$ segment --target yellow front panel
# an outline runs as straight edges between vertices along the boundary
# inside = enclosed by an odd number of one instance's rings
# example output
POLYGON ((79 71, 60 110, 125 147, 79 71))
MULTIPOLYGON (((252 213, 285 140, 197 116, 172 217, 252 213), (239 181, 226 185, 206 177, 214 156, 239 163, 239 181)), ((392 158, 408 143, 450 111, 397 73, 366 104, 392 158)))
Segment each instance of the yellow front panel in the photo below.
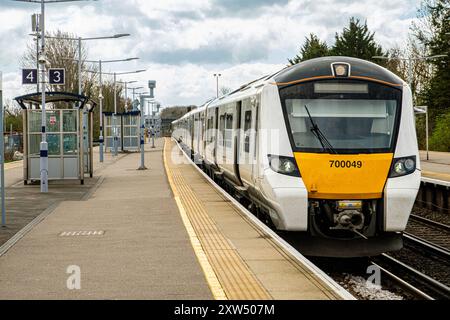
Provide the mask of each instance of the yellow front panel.
POLYGON ((393 154, 370 154, 348 155, 320 154, 314 153, 295 153, 296 161, 309 194, 309 198, 318 199, 372 199, 381 198, 385 183, 389 173, 393 157, 393 154))

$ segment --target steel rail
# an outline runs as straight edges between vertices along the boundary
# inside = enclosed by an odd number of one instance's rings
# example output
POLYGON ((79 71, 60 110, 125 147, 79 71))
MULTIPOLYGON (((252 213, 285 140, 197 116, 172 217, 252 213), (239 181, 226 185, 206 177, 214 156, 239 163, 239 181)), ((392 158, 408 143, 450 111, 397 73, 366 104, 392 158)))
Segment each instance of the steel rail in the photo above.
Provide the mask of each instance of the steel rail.
POLYGON ((412 276, 412 278, 418 281, 429 289, 433 292, 433 298, 438 299, 450 299, 450 288, 438 281, 425 274, 398 260, 386 254, 383 254, 377 257, 379 259, 391 266, 400 270, 412 276))

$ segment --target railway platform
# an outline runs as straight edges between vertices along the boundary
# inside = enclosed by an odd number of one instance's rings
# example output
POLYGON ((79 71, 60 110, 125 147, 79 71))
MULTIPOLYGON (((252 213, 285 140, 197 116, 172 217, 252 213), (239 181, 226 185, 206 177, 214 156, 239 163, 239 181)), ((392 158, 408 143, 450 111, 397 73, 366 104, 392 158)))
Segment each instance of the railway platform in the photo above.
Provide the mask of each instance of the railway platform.
POLYGON ((444 152, 439 152, 429 151, 429 158, 427 161, 427 155, 426 151, 420 151, 421 164, 422 168, 422 176, 427 178, 445 181, 450 183, 450 153, 444 152))
POLYGON ((98 177, 85 186, 88 190, 83 197, 60 202, 43 211, 39 219, 35 219, 0 248, 0 299, 188 299, 207 300, 211 299, 252 300, 287 299, 352 299, 351 295, 303 257, 276 240, 271 233, 240 210, 238 204, 217 189, 186 158, 173 141, 159 139, 155 150, 146 145, 146 165, 150 170, 137 171, 140 155, 136 153, 127 154, 104 165, 98 177))

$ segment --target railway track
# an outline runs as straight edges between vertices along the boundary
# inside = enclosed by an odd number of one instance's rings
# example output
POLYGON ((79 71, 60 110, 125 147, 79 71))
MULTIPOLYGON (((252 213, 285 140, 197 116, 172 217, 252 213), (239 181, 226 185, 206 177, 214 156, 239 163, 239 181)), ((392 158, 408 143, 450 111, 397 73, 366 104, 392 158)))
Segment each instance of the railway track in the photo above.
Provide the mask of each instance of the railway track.
POLYGON ((411 215, 406 231, 403 235, 404 244, 404 248, 398 252, 384 254, 378 257, 373 258, 372 262, 381 267, 384 274, 403 287, 419 297, 425 299, 450 299, 450 226, 416 215, 411 215))
MULTIPOLYGON (((397 293, 405 299, 424 299, 428 300, 439 299, 450 299, 450 288, 447 283, 444 283, 432 276, 427 274, 404 261, 389 254, 383 254, 376 257, 357 260, 357 267, 355 268, 354 259, 328 259, 322 260, 314 258, 310 258, 318 267, 326 272, 339 283, 343 284, 343 274, 358 276, 364 278, 368 277, 367 271, 369 266, 375 265, 379 269, 382 276, 383 288, 397 293)), ((422 254, 429 259, 437 257, 448 264, 450 260, 450 227, 419 216, 412 215, 408 231, 413 233, 404 233, 404 239, 408 250, 417 250, 419 247, 422 254), (432 228, 433 232, 425 231, 432 228), (439 243, 437 246, 435 242, 439 243)), ((450 263, 441 271, 446 274, 449 282, 448 270, 450 270, 450 263)), ((356 293, 349 288, 351 293, 356 293)), ((290 242, 286 238, 285 241, 290 242)))
POLYGON ((410 239, 412 237, 422 241, 423 242, 428 243, 447 251, 450 251, 450 226, 441 223, 419 216, 412 214, 405 233, 406 237, 408 241, 414 241, 410 239))
POLYGON ((388 254, 383 254, 370 260, 371 262, 376 265, 381 267, 382 272, 389 277, 399 285, 409 291, 420 299, 433 299, 446 300, 450 299, 450 287, 428 275, 420 271, 408 264, 388 254))

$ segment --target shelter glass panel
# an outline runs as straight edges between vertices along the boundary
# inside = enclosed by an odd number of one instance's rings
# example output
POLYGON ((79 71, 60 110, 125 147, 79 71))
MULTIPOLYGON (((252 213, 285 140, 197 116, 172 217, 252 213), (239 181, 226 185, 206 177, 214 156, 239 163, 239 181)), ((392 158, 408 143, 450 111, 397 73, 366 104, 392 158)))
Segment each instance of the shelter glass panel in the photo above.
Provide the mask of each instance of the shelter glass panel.
POLYGON ((77 155, 78 153, 78 147, 77 138, 77 134, 64 134, 63 142, 64 154, 65 155, 77 155))
POLYGON ((40 110, 38 111, 30 111, 28 115, 29 125, 28 123, 28 128, 30 133, 40 133, 41 131, 41 112, 40 110))
POLYGON ((77 111, 75 110, 64 110, 63 113, 63 131, 66 132, 77 132, 77 111))
POLYGON ((55 156, 55 155, 59 156, 61 152, 60 134, 49 134, 47 135, 48 149, 48 155, 51 156, 55 156))
POLYGON ((42 140, 41 134, 30 134, 29 139, 29 150, 30 156, 39 156, 40 152, 40 146, 41 138, 42 140))
POLYGON ((60 112, 59 110, 55 111, 50 111, 50 110, 46 112, 46 131, 49 132, 60 132, 60 112))

